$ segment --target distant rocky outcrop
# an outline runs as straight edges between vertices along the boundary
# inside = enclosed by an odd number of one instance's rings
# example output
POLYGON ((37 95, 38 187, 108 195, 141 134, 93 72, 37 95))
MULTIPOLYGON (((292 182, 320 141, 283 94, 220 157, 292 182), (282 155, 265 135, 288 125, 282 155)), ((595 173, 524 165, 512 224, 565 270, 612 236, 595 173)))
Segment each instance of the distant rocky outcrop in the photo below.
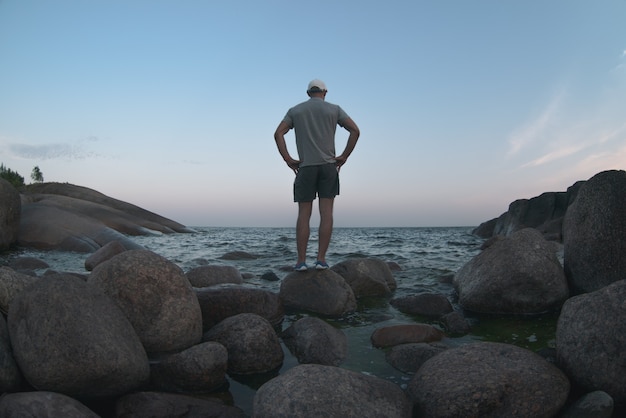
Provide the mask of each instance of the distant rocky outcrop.
POLYGON ((498 217, 485 222, 473 230, 474 235, 484 238, 501 235, 507 236, 519 230, 526 228, 533 228, 538 230, 549 240, 562 241, 562 225, 565 214, 569 206, 575 199, 580 188, 585 181, 579 181, 568 188, 566 192, 546 192, 530 199, 519 199, 511 203, 507 211, 498 217))
POLYGON ((147 235, 157 233, 193 232, 185 226, 136 206, 110 197, 90 189, 65 183, 41 183, 29 185, 21 194, 21 218, 17 242, 20 246, 43 249, 83 252, 94 252, 109 242, 117 240, 127 249, 136 249, 141 248, 127 236, 147 235))

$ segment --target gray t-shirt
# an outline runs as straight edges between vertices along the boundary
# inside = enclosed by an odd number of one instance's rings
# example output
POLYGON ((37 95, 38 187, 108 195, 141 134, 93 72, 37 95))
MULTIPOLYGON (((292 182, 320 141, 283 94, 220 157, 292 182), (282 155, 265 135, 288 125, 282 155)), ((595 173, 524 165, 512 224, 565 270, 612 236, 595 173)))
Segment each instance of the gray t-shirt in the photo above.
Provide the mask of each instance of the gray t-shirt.
POLYGON ((335 134, 337 125, 349 117, 340 106, 325 101, 321 98, 314 97, 289 109, 283 121, 295 130, 296 142, 301 167, 334 163, 335 151, 335 134))

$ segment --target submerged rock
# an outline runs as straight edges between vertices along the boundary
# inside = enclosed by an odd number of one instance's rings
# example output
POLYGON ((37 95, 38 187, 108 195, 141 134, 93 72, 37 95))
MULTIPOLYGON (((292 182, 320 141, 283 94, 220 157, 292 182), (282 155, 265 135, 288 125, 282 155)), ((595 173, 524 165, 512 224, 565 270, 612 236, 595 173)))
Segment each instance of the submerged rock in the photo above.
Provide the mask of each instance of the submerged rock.
POLYGON ((409 324, 405 325, 395 325, 382 327, 377 329, 372 333, 371 337, 372 345, 379 348, 395 346, 401 344, 439 341, 444 337, 444 333, 438 329, 430 325, 424 324, 409 324))

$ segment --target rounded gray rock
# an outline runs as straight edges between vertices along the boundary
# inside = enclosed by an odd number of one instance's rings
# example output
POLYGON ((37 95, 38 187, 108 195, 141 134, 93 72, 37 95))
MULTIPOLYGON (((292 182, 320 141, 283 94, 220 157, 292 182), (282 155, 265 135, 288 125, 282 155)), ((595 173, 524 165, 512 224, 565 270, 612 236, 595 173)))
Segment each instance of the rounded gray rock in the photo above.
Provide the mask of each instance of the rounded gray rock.
POLYGON ((432 418, 455 417, 507 417, 514 416, 540 418, 553 418, 566 402, 570 387, 569 381, 563 372, 538 355, 528 350, 507 344, 486 342, 480 342, 446 350, 426 361, 410 381, 407 390, 414 403, 418 415, 432 418))
POLYGON ((154 387, 164 391, 173 392, 209 392, 226 383, 225 374, 227 369, 228 355, 226 348, 221 344, 214 342, 206 342, 194 346, 175 354, 169 355, 151 364, 151 382, 154 387))
POLYGON ((298 320, 285 330, 281 336, 284 343, 296 357, 300 363, 310 363, 337 366, 345 360, 348 350, 348 343, 346 335, 339 329, 332 326, 319 318, 313 317, 306 317, 298 320))
POLYGON ((255 394, 253 404, 253 417, 294 418, 325 417, 355 417, 366 418, 370 417, 405 418, 411 417, 411 403, 400 387, 389 381, 376 377, 332 366, 307 364, 294 367, 283 374, 263 384, 255 394))
POLYGON ((375 258, 356 258, 342 261, 331 267, 331 270, 343 277, 351 288, 357 298, 365 296, 385 296, 390 294, 397 288, 397 284, 395 280, 388 264, 382 260, 375 258))
POLYGON ((575 200, 570 206, 565 214, 563 226, 564 268, 571 287, 574 293, 590 292, 626 277, 626 210, 626 171, 613 170, 598 173, 582 185, 575 200))
POLYGON ((556 338, 557 362, 574 382, 590 391, 599 390, 606 391, 617 403, 626 402, 626 322, 625 318, 626 280, 621 280, 597 291, 572 297, 563 306, 557 324, 556 338))
POLYGON ((203 341, 215 341, 225 346, 228 352, 228 372, 242 375, 268 372, 276 369, 282 365, 284 354, 278 336, 269 322, 260 316, 252 313, 243 313, 225 319, 204 334, 203 341))
POLYGON ((34 387, 40 390, 58 392, 79 398, 96 399, 119 395, 146 383, 149 377, 149 365, 146 353, 133 327, 118 306, 99 289, 77 278, 67 275, 56 275, 37 282, 17 295, 11 304, 8 315, 8 327, 15 358, 26 380, 34 387))
POLYGON ((4 394, 0 399, 0 416, 4 418, 43 417, 86 418, 97 418, 100 416, 78 401, 68 396, 58 393, 43 391, 35 391, 33 392, 23 392, 4 394))
POLYGON ((146 350, 150 353, 183 350, 201 341, 202 335, 202 315, 198 301, 190 284, 179 267, 165 258, 147 250, 130 250, 119 254, 96 267, 88 278, 88 282, 101 289, 117 303, 133 325, 146 350))
POLYGON ((516 232, 510 236, 496 240, 462 267, 454 277, 454 284, 459 296, 459 304, 465 309, 479 313, 516 314, 526 314, 541 313, 558 308, 570 296, 566 277, 557 256, 554 244, 544 239, 541 233, 533 229, 527 228, 516 232))
POLYGON ((353 290, 346 282, 343 277, 331 270, 315 270, 306 272, 293 272, 287 275, 281 283, 279 296, 284 307, 296 310, 303 310, 329 316, 338 317, 356 310, 356 299, 353 290))

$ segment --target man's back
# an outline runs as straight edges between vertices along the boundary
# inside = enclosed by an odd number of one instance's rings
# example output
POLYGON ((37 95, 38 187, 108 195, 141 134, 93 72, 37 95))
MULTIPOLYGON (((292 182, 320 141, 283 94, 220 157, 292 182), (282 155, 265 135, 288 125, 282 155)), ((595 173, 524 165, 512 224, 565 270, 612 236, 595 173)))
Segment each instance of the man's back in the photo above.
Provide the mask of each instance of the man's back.
POLYGON ((349 116, 339 106, 328 102, 320 98, 314 97, 297 105, 290 109, 284 119, 287 124, 295 130, 297 148, 302 167, 313 165, 318 165, 335 162, 335 134, 337 124, 349 116))

